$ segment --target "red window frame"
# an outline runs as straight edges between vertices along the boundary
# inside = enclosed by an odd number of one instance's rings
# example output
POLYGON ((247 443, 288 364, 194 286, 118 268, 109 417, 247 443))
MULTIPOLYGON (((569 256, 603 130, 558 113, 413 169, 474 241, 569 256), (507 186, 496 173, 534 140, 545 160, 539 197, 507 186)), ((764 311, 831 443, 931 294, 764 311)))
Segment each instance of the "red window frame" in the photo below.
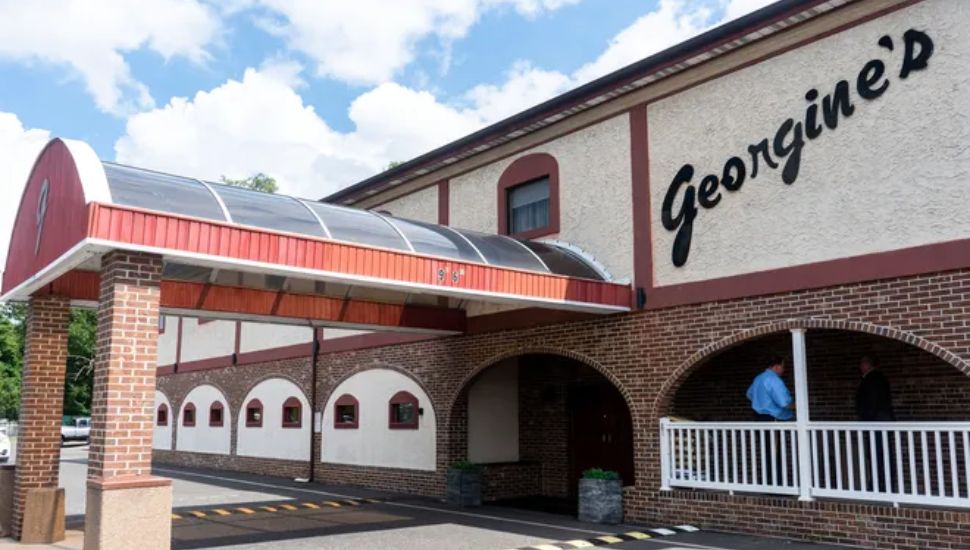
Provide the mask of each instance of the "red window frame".
POLYGON ((224 424, 224 407, 220 401, 215 401, 210 405, 209 412, 209 427, 222 427, 224 424), (219 416, 218 420, 213 418, 213 412, 219 411, 219 416))
POLYGON ((388 407, 389 429, 418 429, 419 425, 418 418, 420 416, 419 401, 414 395, 406 391, 399 391, 390 399, 388 407), (397 422, 395 419, 395 406, 405 405, 403 404, 409 404, 413 405, 414 412, 413 419, 408 422, 397 422))
POLYGON ((160 404, 156 411, 156 426, 168 426, 168 405, 164 404, 160 404))
POLYGON ((500 177, 497 187, 498 221, 498 233, 522 239, 533 239, 560 233, 559 171, 557 162, 554 157, 546 153, 535 153, 518 158, 507 167, 500 177), (549 222, 547 226, 517 233, 511 233, 508 206, 509 191, 516 187, 532 182, 541 178, 548 178, 549 184, 549 222))
POLYGON ((264 415, 264 407, 259 399, 252 399, 245 405, 245 426, 251 428, 257 428, 262 427, 264 415), (251 418, 250 411, 254 409, 258 411, 258 418, 254 420, 251 418))
POLYGON ((193 403, 189 402, 183 407, 182 416, 182 426, 187 427, 194 427, 196 424, 196 408, 193 403), (191 419, 188 418, 188 413, 191 413, 191 419))
POLYGON ((344 394, 339 397, 334 404, 334 429, 359 429, 359 402, 352 394, 344 394), (352 422, 341 422, 338 414, 340 407, 345 407, 347 406, 352 406, 354 413, 352 422))
POLYGON ((289 397, 282 405, 282 428, 302 428, 302 402, 296 397, 289 397), (297 410, 296 421, 287 421, 287 410, 292 408, 296 408, 297 410))

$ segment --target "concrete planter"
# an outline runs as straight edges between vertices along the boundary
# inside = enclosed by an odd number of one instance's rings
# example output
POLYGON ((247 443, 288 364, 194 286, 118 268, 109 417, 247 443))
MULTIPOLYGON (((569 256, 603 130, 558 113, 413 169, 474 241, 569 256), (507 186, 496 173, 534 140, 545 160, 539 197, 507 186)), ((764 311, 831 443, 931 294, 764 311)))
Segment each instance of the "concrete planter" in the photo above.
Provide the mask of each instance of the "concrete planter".
POLYGON ((579 509, 578 520, 586 522, 609 524, 617 524, 623 521, 623 503, 622 480, 588 479, 579 480, 579 509))
POLYGON ((449 504, 461 507, 471 507, 480 506, 482 501, 482 492, 481 473, 456 470, 449 470, 447 476, 447 501, 449 504))

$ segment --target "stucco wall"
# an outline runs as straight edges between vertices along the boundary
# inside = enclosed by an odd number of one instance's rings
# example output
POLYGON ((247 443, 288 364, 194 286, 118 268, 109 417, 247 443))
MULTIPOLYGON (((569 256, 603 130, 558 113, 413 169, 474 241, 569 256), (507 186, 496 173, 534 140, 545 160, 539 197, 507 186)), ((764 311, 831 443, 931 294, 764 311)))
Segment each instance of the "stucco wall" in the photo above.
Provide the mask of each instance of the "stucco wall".
POLYGON ((155 393, 155 399, 154 418, 155 422, 153 430, 153 439, 152 448, 162 450, 171 450, 172 444, 172 428, 175 416, 171 403, 165 394, 156 390, 155 393), (157 422, 157 412, 159 407, 164 404, 168 410, 168 420, 167 424, 163 426, 159 426, 157 422))
POLYGON ((468 460, 477 463, 515 462, 519 460, 519 405, 518 366, 513 361, 486 369, 468 389, 468 460))
POLYGON ((308 327, 243 322, 240 334, 240 350, 242 353, 311 342, 313 338, 313 330, 308 327))
POLYGON ((164 316, 165 331, 159 333, 157 345, 157 365, 169 365, 175 363, 178 337, 178 318, 174 316, 164 316))
POLYGON ((205 384, 193 388, 186 396, 182 403, 177 416, 178 425, 176 445, 176 450, 221 454, 229 454, 231 446, 231 424, 233 416, 227 400, 221 391, 212 385, 205 384), (209 427, 209 409, 214 401, 219 401, 223 407, 223 422, 221 427, 209 427), (188 403, 194 404, 196 411, 195 426, 185 426, 183 420, 183 411, 188 403))
POLYGON ((560 213, 561 231, 558 238, 584 249, 604 264, 615 278, 632 277, 633 264, 631 188, 630 132, 628 116, 622 115, 603 121, 450 180, 449 222, 452 226, 493 233, 497 233, 497 185, 502 172, 518 158, 532 153, 543 152, 552 155, 558 163, 560 179, 560 213))
POLYGON ((220 321, 204 322, 200 325, 198 319, 186 317, 182 319, 182 330, 181 361, 185 362, 229 355, 234 352, 235 342, 235 321, 220 321))
POLYGON ((406 218, 431 223, 438 223, 438 186, 432 186, 385 203, 373 209, 380 211, 389 211, 394 217, 406 218))
POLYGON ((311 415, 309 403, 303 391, 291 381, 281 378, 271 378, 261 382, 252 389, 244 399, 237 421, 237 442, 236 455, 244 456, 298 460, 309 460, 310 446, 311 415), (290 397, 299 398, 301 405, 301 428, 282 428, 282 405, 290 397), (263 421, 261 427, 246 427, 245 408, 252 399, 259 399, 263 406, 263 421))
MULTIPOLYGON (((965 70, 970 52, 970 3, 941 0, 922 2, 651 104, 648 109, 653 263, 658 286, 695 281, 970 237, 970 149, 964 146, 970 139, 970 74, 965 70), (747 147, 767 138, 771 141, 786 118, 805 124, 808 90, 816 87, 822 97, 832 93, 839 79, 848 80, 854 113, 803 146, 797 180, 789 186, 782 182, 783 157, 777 169, 768 168, 759 154, 759 176, 751 178, 752 161, 747 147), (739 191, 720 190, 720 203, 712 209, 698 208, 687 264, 679 268, 672 264, 671 249, 675 233, 663 228, 660 217, 662 201, 677 171, 687 162, 696 167, 692 182, 696 189, 706 174, 721 175, 725 162, 736 155, 747 164, 747 178, 739 191), (909 28, 927 32, 936 46, 927 68, 899 78, 905 51, 903 35, 909 28), (883 60, 889 88, 877 99, 865 100, 857 92, 856 78, 868 60, 883 60), (893 39, 892 52, 877 43, 884 35, 893 39)), ((675 215, 683 201, 683 188, 674 204, 675 215)))
POLYGON ((339 385, 330 395, 324 410, 321 456, 322 462, 341 464, 398 468, 420 470, 434 470, 436 457, 436 417, 430 399, 420 386, 410 378, 394 370, 377 368, 363 371, 353 375, 339 385), (400 391, 407 391, 416 396, 424 413, 419 416, 419 426, 417 430, 405 429, 393 430, 388 427, 389 414, 388 409, 390 398, 400 391), (339 397, 347 393, 355 396, 359 403, 359 429, 334 429, 334 404, 339 397))

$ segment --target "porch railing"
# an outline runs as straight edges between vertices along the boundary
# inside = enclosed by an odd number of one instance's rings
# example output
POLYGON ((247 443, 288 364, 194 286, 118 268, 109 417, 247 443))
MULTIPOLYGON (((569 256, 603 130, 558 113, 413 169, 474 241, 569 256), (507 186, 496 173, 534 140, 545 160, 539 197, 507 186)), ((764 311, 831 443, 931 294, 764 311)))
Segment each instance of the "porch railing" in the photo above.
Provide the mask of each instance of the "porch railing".
POLYGON ((796 422, 681 422, 661 419, 661 455, 662 489, 677 487, 819 497, 970 508, 970 422, 808 422, 806 430, 809 450, 803 455, 800 448, 796 422), (800 479, 799 471, 811 473, 810 479, 800 479), (808 460, 807 469, 800 468, 799 460, 808 460))

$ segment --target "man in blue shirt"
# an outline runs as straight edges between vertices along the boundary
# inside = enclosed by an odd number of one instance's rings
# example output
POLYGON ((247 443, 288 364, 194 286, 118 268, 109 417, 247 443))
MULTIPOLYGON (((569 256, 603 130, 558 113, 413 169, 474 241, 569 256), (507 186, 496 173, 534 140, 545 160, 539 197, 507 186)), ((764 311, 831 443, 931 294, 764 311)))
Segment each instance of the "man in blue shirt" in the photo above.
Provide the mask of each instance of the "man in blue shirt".
POLYGON ((756 377, 747 391, 747 397, 750 401, 756 420, 765 421, 787 421, 793 419, 794 402, 782 378, 787 367, 784 359, 776 356, 771 359, 767 368, 756 377))

